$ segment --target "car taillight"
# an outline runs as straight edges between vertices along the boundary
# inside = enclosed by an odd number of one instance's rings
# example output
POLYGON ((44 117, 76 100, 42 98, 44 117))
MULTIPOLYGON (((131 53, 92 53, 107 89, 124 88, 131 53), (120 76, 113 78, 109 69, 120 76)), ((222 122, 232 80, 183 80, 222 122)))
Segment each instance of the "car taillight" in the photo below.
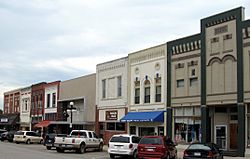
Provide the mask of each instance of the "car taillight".
POLYGON ((213 157, 213 155, 212 151, 209 151, 207 157, 213 157))
POLYGON ((189 156, 187 152, 188 151, 184 151, 184 155, 182 156, 186 157, 189 156))
POLYGON ((129 144, 129 148, 132 149, 133 148, 133 144, 129 144))
POLYGON ((75 139, 72 139, 72 143, 75 143, 75 139))
POLYGON ((23 138, 26 138, 26 136, 23 136, 23 138))

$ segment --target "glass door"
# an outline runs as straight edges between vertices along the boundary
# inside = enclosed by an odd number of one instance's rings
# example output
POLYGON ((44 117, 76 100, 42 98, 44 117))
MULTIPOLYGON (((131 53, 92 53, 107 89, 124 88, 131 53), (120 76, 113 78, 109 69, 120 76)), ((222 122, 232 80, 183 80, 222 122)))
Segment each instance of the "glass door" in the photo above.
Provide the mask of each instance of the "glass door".
POLYGON ((222 149, 227 149, 227 126, 225 125, 216 125, 215 128, 215 141, 218 146, 222 149))

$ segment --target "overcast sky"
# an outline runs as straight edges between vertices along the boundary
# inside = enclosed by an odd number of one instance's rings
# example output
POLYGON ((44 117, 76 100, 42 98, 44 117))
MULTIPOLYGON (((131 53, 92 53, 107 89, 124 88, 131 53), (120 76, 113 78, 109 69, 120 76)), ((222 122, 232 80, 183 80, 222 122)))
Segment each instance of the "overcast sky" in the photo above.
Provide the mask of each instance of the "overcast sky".
POLYGON ((210 0, 206 1, 202 0, 103 0, 0 0, 0 108, 3 108, 3 92, 37 83, 42 81, 49 82, 60 80, 62 81, 96 72, 95 71, 96 64, 116 59, 125 56, 129 53, 164 43, 168 41, 198 33, 200 32, 200 19, 234 8, 241 6, 245 7, 245 15, 248 20, 250 16, 250 3, 246 0, 210 0))

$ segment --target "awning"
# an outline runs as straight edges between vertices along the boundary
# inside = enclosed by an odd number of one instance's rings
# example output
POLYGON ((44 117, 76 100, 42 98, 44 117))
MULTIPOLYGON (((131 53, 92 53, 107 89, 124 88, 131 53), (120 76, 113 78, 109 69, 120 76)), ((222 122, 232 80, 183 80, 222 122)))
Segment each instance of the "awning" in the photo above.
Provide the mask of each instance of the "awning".
POLYGON ((34 127, 47 127, 51 124, 50 121, 46 120, 42 121, 34 125, 34 127))
POLYGON ((153 111, 151 112, 128 112, 128 114, 127 114, 121 119, 119 120, 122 122, 164 122, 164 111, 153 111))

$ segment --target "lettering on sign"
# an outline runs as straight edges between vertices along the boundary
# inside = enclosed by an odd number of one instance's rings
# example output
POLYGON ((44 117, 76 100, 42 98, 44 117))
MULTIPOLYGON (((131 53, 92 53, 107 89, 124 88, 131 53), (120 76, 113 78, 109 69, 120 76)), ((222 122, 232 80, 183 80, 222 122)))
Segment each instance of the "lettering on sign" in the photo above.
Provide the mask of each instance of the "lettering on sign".
POLYGON ((7 123, 8 122, 8 118, 1 118, 1 123, 7 123))
POLYGON ((115 111, 106 111, 106 120, 117 120, 117 114, 118 114, 117 110, 115 111))

